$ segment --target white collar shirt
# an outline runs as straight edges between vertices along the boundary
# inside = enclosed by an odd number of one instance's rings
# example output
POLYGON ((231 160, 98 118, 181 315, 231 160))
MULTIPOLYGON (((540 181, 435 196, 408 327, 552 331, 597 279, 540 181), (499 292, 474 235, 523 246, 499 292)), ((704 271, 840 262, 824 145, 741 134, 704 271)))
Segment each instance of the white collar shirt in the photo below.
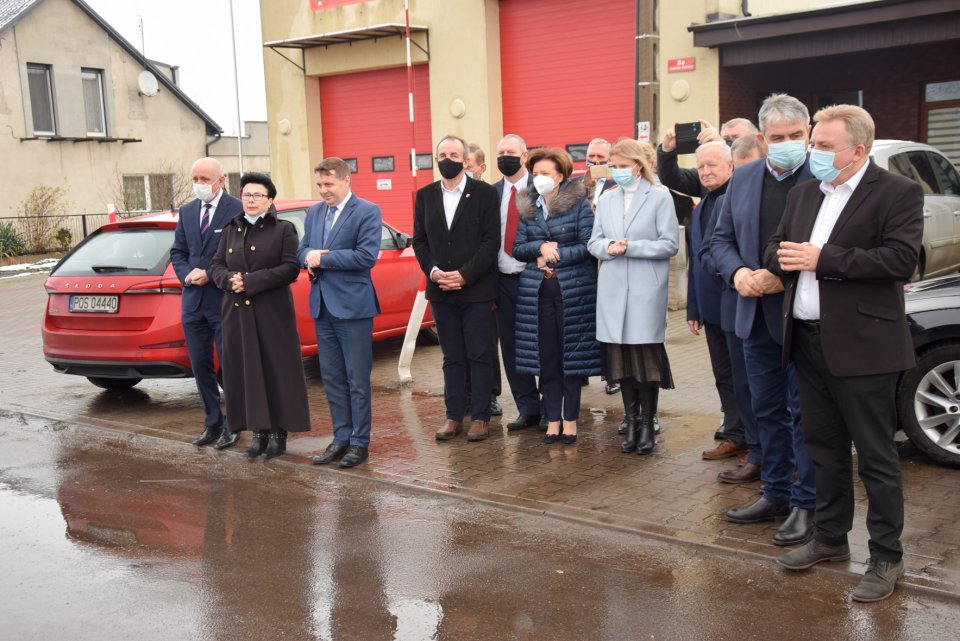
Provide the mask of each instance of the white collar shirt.
POLYGON ((498 268, 501 273, 508 274, 517 274, 523 271, 526 263, 521 262, 506 253, 504 247, 506 226, 507 222, 507 210, 512 188, 516 188, 517 198, 527 190, 529 181, 529 174, 524 172, 524 175, 514 183, 509 182, 505 177, 503 181, 503 192, 500 205, 500 227, 501 245, 498 254, 498 268))
POLYGON ((465 173, 457 186, 453 190, 448 190, 443 183, 443 181, 440 182, 443 200, 444 212, 447 224, 448 230, 452 227, 452 223, 458 206, 467 182, 467 177, 465 173))
MULTIPOLYGON (((812 230, 809 242, 819 248, 826 244, 841 213, 860 182, 869 164, 868 161, 847 181, 836 187, 826 181, 821 181, 820 188, 824 196, 812 230)), ((815 272, 803 271, 799 275, 793 309, 794 318, 812 321, 820 320, 821 315, 819 293, 819 286, 815 272)))
POLYGON ((349 190, 346 197, 339 203, 334 207, 336 211, 334 215, 334 220, 330 227, 334 226, 342 213, 345 207, 351 198, 353 193, 349 190))
POLYGON ((221 188, 217 193, 213 199, 208 203, 201 201, 200 206, 200 220, 202 220, 205 205, 210 204, 209 214, 211 222, 216 211, 218 205, 224 193, 224 188, 221 188))

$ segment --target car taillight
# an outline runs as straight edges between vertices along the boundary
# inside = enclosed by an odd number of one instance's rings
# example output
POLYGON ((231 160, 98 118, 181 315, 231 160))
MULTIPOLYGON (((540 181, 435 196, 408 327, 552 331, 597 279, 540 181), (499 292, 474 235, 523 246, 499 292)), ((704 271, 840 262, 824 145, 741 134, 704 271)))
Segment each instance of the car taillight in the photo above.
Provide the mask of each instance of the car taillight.
POLYGON ((45 290, 52 293, 58 291, 55 285, 52 283, 50 278, 49 278, 45 280, 44 285, 45 290))
POLYGON ((174 280, 163 280, 159 281, 151 281, 135 284, 126 289, 123 293, 126 294, 182 294, 182 287, 178 281, 174 280))

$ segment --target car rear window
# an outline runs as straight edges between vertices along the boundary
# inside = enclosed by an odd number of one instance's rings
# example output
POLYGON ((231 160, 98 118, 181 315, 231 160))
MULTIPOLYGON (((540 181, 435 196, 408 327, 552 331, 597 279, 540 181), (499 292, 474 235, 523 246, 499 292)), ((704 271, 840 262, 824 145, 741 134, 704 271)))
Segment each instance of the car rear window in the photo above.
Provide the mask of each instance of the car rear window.
POLYGON ((169 262, 169 252, 174 240, 174 230, 165 228, 140 228, 105 231, 91 236, 60 263, 51 275, 56 276, 135 275, 162 275, 169 262))

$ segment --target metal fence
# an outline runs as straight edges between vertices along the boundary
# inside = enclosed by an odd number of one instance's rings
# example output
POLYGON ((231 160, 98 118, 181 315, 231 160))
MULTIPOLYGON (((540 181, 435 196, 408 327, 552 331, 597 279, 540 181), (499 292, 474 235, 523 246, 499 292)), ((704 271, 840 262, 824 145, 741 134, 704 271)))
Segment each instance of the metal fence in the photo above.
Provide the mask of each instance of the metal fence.
POLYGON ((50 251, 64 251, 73 247, 88 235, 109 221, 109 214, 78 214, 58 216, 20 217, 0 218, 0 225, 9 225, 22 241, 25 253, 40 253, 50 251))

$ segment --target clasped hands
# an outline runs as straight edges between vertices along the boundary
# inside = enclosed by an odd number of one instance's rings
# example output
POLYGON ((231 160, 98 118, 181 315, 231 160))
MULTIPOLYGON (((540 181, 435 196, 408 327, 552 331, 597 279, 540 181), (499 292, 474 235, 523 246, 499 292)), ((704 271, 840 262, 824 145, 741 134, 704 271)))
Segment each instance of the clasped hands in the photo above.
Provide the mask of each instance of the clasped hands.
POLYGON ((238 294, 246 292, 243 281, 243 275, 239 272, 237 272, 231 276, 229 280, 230 285, 233 292, 238 294))
POLYGON ((560 258, 558 250, 558 243, 554 241, 544 241, 539 248, 540 254, 537 259, 537 267, 543 271, 548 272, 554 271, 548 264, 559 262, 560 258))
POLYGON ((628 239, 619 239, 621 240, 616 240, 609 243, 607 251, 612 256, 619 256, 625 254, 627 250, 628 246, 628 239))
POLYGON ((801 243, 797 243, 786 241, 781 241, 777 253, 781 270, 786 271, 808 271, 815 272, 817 267, 818 262, 821 249, 815 245, 808 242, 801 243))
POLYGON ((330 250, 322 249, 314 249, 307 253, 305 257, 305 265, 309 274, 312 276, 315 274, 314 270, 320 267, 322 254, 328 254, 330 250))
POLYGON ((185 277, 184 282, 186 285, 199 286, 203 286, 207 284, 209 280, 206 270, 199 268, 195 268, 185 277))
POLYGON ((465 280, 462 276, 459 271, 455 271, 445 272, 436 268, 431 274, 431 280, 439 286, 441 290, 446 291, 461 290, 465 284, 465 280))
POLYGON ((784 290, 780 278, 769 271, 765 269, 761 269, 753 270, 746 267, 741 267, 735 274, 733 280, 735 288, 740 295, 746 297, 759 297, 764 295, 778 293, 784 290))

